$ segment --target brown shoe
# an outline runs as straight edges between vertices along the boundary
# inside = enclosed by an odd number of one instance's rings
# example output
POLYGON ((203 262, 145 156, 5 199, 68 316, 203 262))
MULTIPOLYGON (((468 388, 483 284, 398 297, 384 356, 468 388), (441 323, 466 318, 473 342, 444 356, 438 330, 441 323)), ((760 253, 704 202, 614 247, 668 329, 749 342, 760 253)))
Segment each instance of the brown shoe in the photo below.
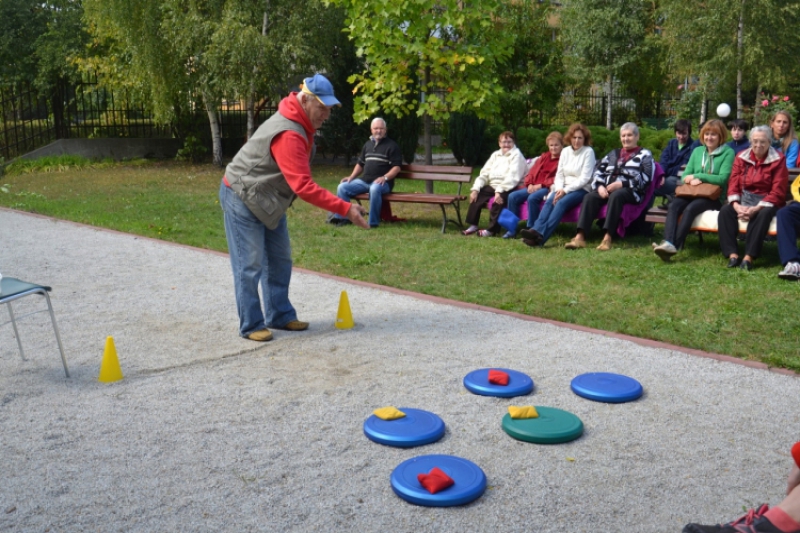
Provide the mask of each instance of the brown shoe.
POLYGON ((578 240, 577 238, 573 238, 572 240, 565 244, 565 248, 568 249, 575 250, 573 249, 585 248, 586 244, 584 240, 578 240))
POLYGON ((273 339, 273 334, 267 329, 256 331, 247 336, 248 339, 259 342, 264 342, 269 341, 273 339))
POLYGON ((600 245, 596 247, 597 250, 602 251, 607 251, 611 250, 612 246, 612 242, 610 241, 603 240, 600 245))
POLYGON ((310 323, 297 320, 293 320, 280 327, 272 326, 276 329, 284 330, 289 331, 302 331, 308 329, 310 323))

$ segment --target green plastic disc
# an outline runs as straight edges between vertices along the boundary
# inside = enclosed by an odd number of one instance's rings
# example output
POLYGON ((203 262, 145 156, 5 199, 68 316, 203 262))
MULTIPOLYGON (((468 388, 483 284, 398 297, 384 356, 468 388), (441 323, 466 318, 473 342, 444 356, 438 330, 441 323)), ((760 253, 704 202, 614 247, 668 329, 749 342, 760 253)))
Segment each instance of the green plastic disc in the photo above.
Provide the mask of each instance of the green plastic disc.
POLYGON ((583 423, 577 416, 572 413, 556 408, 535 406, 539 416, 535 418, 525 419, 512 419, 509 413, 502 418, 502 429, 515 439, 540 444, 552 444, 568 442, 579 438, 583 432, 583 423))

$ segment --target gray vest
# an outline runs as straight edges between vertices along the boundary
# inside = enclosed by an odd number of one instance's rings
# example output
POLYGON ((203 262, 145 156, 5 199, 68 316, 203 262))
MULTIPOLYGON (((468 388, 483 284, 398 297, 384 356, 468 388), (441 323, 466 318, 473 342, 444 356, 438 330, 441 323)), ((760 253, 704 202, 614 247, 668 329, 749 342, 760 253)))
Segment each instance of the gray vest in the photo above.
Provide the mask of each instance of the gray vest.
MULTIPOLYGON (((271 142, 277 134, 289 130, 296 132, 307 139, 304 128, 298 123, 290 120, 277 112, 258 128, 254 134, 239 151, 226 169, 226 176, 232 190, 241 199, 254 215, 270 229, 275 229, 296 196, 286 181, 270 151, 271 142)), ((311 159, 314 153, 312 148, 311 159)))

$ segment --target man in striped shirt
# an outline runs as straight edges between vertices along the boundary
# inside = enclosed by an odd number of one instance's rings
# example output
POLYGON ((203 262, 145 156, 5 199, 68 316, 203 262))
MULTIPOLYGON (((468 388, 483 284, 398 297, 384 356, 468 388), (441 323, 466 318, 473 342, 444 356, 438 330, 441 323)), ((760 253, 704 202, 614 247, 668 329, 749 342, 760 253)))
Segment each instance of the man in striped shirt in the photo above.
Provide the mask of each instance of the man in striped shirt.
MULTIPOLYGON (((342 180, 337 189, 337 196, 341 199, 348 202, 354 197, 363 193, 369 193, 369 225, 371 229, 379 226, 382 202, 382 195, 387 194, 393 189, 395 176, 400 172, 402 161, 402 154, 399 145, 394 141, 386 136, 387 132, 386 122, 381 118, 374 118, 371 124, 371 136, 364 146, 355 166, 350 175, 342 180)), ((339 215, 335 214, 329 218, 329 222, 338 225, 351 224, 350 220, 339 215)))

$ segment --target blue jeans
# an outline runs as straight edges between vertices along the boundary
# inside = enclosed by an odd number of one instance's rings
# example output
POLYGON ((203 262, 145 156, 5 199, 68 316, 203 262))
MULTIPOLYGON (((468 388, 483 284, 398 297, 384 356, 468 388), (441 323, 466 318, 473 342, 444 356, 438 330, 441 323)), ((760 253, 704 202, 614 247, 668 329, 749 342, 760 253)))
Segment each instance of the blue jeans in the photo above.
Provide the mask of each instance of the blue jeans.
POLYGON ((789 262, 800 262, 800 251, 798 251, 797 242, 798 233, 800 233, 800 203, 792 203, 780 209, 777 213, 777 240, 778 248, 781 264, 785 266, 789 262))
POLYGON ((519 216, 522 203, 527 201, 528 209, 527 227, 532 228, 539 215, 541 202, 549 193, 548 188, 542 188, 534 192, 529 194, 526 188, 511 192, 508 198, 508 209, 513 212, 516 216, 519 216))
POLYGON ((655 190, 653 196, 670 196, 674 195, 676 190, 677 186, 681 184, 682 180, 679 176, 665 176, 663 184, 655 190))
POLYGON ((280 327, 297 318, 296 312, 289 300, 289 287, 292 270, 291 250, 286 218, 284 214, 275 230, 270 230, 254 215, 234 192, 222 182, 218 198, 223 211, 225 229, 233 275, 236 301, 240 324, 239 330, 242 337, 269 327, 280 327), (263 314, 258 291, 260 282, 264 299, 264 310, 263 314))
MULTIPOLYGON (((360 194, 369 192, 369 223, 370 227, 377 227, 380 222, 380 218, 382 203, 382 195, 387 194, 392 191, 388 184, 379 184, 374 181, 369 184, 359 178, 355 178, 349 182, 343 182, 338 185, 337 192, 337 196, 346 202, 350 202, 352 198, 360 194)), ((339 219, 345 218, 335 214, 335 218, 339 219)))
POLYGON ((581 189, 565 194, 554 206, 553 201, 555 193, 551 194, 547 199, 538 218, 534 224, 533 229, 543 236, 542 245, 550 238, 564 216, 568 211, 581 204, 584 196, 588 193, 584 189, 581 189))

